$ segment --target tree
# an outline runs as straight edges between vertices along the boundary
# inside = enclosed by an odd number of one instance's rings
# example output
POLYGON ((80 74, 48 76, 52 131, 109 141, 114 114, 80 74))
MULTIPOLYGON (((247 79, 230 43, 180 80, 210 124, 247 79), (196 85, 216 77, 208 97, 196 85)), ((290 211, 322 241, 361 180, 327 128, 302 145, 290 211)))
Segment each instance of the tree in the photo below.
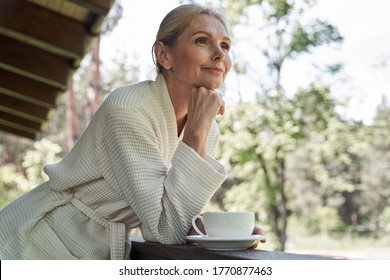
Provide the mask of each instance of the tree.
MULTIPOLYGON (((233 131, 239 135, 246 135, 248 142, 244 142, 246 146, 235 150, 239 153, 239 158, 233 165, 250 166, 256 169, 252 172, 263 175, 261 181, 257 181, 258 187, 264 189, 263 195, 267 198, 265 204, 268 211, 273 233, 277 238, 280 250, 284 250, 287 237, 286 232, 289 213, 288 202, 286 172, 286 162, 289 154, 296 150, 305 136, 304 132, 305 128, 300 120, 296 118, 296 109, 292 101, 288 98, 282 83, 283 67, 287 60, 295 58, 302 54, 310 52, 313 48, 334 42, 341 42, 342 38, 335 27, 325 21, 315 20, 305 24, 301 22, 303 15, 315 2, 311 1, 263 0, 227 1, 225 8, 232 14, 237 15, 233 22, 239 22, 240 14, 254 7, 259 8, 251 11, 260 22, 259 28, 264 37, 258 37, 258 44, 262 43, 258 53, 266 62, 270 80, 263 77, 255 77, 261 82, 257 83, 263 92, 257 96, 257 105, 247 105, 244 109, 240 108, 235 111, 243 120, 232 119, 232 127, 226 127, 225 131, 233 131), (234 129, 237 124, 242 130, 234 129), (246 118, 245 114, 253 114, 246 118)), ((253 176, 247 175, 253 180, 253 176)))
POLYGON ((61 152, 61 147, 45 138, 34 142, 32 147, 25 153, 21 164, 14 162, 10 162, 1 166, 0 169, 0 209, 2 208, 22 194, 30 190, 36 186, 47 180, 47 175, 43 172, 42 167, 47 164, 55 162, 59 160, 58 156, 61 152))
POLYGON ((330 97, 329 89, 323 87, 315 89, 299 91, 294 98, 296 106, 299 110, 300 119, 305 129, 305 143, 290 156, 289 177, 294 185, 294 203, 292 207, 297 215, 303 218, 310 232, 315 233, 323 232, 328 233, 336 233, 344 230, 346 225, 350 223, 357 209, 353 202, 354 198, 357 194, 357 186, 361 180, 362 156, 368 145, 366 139, 363 126, 359 123, 348 122, 342 119, 336 112, 337 101, 330 97))
POLYGON ((344 125, 335 111, 336 102, 330 97, 329 89, 323 86, 319 87, 312 84, 309 89, 300 91, 290 100, 285 99, 283 103, 279 104, 279 115, 275 115, 275 111, 270 109, 270 97, 254 104, 241 104, 231 108, 219 122, 221 131, 221 152, 219 156, 231 169, 229 173, 236 181, 232 189, 226 192, 225 207, 230 210, 250 210, 257 209, 260 222, 269 224, 278 242, 286 241, 287 237, 286 231, 289 214, 293 211, 298 211, 302 208, 311 211, 318 206, 328 207, 327 201, 331 199, 336 188, 341 192, 352 189, 350 179, 346 174, 346 179, 340 179, 340 174, 334 174, 335 158, 332 153, 340 154, 340 165, 349 163, 344 161, 346 155, 341 148, 333 148, 339 139, 333 136, 341 133, 346 138, 339 142, 346 147, 354 148, 347 139, 351 139, 344 125), (313 198, 318 199, 312 203, 312 207, 305 207, 313 198), (322 186, 330 188, 323 192, 322 186), (303 201, 303 205, 298 203, 297 208, 297 201, 303 201), (334 180, 328 180, 334 175, 334 180))
POLYGON ((373 232, 375 237, 378 237, 380 232, 385 226, 381 218, 382 213, 389 211, 390 199, 390 104, 384 95, 382 101, 377 108, 376 115, 373 124, 368 128, 369 141, 370 145, 365 149, 364 158, 364 167, 362 171, 362 182, 359 189, 360 195, 355 203, 359 203, 363 206, 359 208, 359 222, 367 225, 367 228, 373 232))
POLYGON ((68 88, 65 94, 66 96, 66 109, 67 131, 67 146, 68 150, 72 149, 72 148, 75 144, 79 136, 78 133, 77 124, 76 119, 74 115, 76 110, 75 107, 75 96, 73 85, 73 79, 71 79, 68 85, 68 88))

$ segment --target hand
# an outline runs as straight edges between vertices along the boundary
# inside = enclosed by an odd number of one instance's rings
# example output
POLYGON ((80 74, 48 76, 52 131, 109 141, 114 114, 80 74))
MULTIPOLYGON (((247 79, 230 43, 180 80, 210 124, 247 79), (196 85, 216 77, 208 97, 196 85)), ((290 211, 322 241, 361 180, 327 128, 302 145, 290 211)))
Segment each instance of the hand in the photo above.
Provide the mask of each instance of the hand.
POLYGON ((218 114, 224 114, 225 110, 224 100, 223 102, 221 95, 213 90, 210 90, 204 87, 199 87, 192 90, 188 105, 186 128, 182 141, 191 147, 203 157, 205 158, 206 154, 205 149, 207 136, 211 126, 212 122, 218 114))
MULTIPOLYGON (((252 233, 254 235, 265 235, 265 233, 263 229, 255 225, 255 226, 252 233)), ((250 249, 254 249, 257 248, 259 242, 258 241, 250 247, 250 249)), ((262 243, 266 243, 266 239, 263 239, 259 241, 262 243)))
POLYGON ((197 127, 200 125, 202 129, 209 130, 211 123, 215 118, 219 114, 223 115, 225 110, 225 103, 222 98, 222 95, 213 90, 210 90, 204 87, 199 87, 192 90, 188 105, 187 126, 193 122, 197 127))

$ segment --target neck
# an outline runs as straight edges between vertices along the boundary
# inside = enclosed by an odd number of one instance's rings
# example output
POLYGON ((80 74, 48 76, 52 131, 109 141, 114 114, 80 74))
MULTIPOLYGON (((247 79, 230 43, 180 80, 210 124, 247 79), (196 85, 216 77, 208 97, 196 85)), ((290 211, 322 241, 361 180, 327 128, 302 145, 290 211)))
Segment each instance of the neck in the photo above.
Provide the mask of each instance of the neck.
POLYGON ((176 117, 177 126, 178 130, 178 135, 180 135, 186 123, 188 107, 189 97, 191 93, 191 88, 189 87, 182 86, 178 86, 169 79, 165 79, 170 97, 174 110, 176 117))

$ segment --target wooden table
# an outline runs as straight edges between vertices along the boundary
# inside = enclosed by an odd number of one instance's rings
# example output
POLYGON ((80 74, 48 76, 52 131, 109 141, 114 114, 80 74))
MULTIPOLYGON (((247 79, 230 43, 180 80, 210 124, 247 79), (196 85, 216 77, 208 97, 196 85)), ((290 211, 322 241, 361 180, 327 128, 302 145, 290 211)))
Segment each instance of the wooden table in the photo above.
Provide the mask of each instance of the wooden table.
POLYGON ((324 256, 301 254, 290 253, 275 251, 257 250, 257 249, 222 251, 208 250, 195 244, 177 245, 163 245, 159 243, 151 242, 146 241, 139 237, 132 237, 132 248, 130 258, 136 260, 175 260, 173 259, 182 260, 218 260, 222 259, 239 260, 328 260, 333 258, 324 256))

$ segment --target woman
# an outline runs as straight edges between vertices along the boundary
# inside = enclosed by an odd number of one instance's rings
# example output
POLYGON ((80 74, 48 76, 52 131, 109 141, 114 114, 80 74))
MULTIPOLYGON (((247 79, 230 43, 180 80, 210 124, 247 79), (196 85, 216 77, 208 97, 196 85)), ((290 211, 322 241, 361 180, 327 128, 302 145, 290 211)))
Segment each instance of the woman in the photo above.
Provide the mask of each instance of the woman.
POLYGON ((145 240, 160 242, 166 244, 177 244, 184 243, 191 227, 191 218, 199 213, 214 193, 226 178, 226 171, 214 158, 218 142, 219 132, 214 119, 219 114, 224 114, 224 103, 220 95, 214 91, 222 85, 231 65, 229 54, 230 42, 224 22, 220 15, 212 11, 196 5, 183 5, 171 11, 162 21, 153 48, 158 70, 156 81, 147 81, 115 90, 104 102, 75 146, 59 163, 49 165, 44 168, 50 179, 7 206, 0 214, 0 259, 123 259, 128 257, 131 243, 127 242, 131 229, 139 227, 145 240))

